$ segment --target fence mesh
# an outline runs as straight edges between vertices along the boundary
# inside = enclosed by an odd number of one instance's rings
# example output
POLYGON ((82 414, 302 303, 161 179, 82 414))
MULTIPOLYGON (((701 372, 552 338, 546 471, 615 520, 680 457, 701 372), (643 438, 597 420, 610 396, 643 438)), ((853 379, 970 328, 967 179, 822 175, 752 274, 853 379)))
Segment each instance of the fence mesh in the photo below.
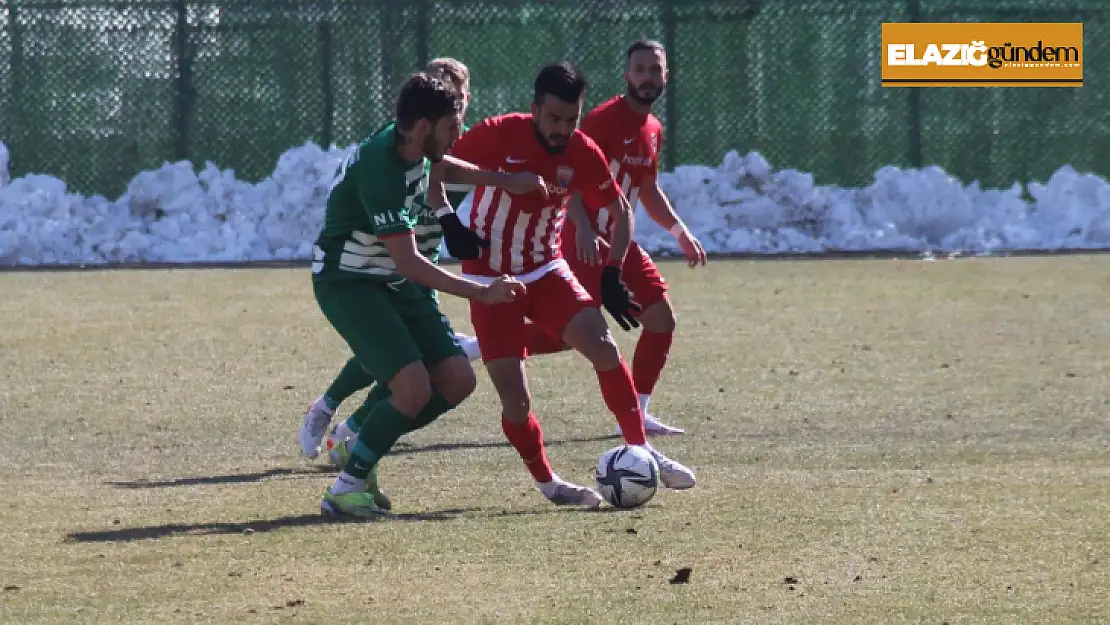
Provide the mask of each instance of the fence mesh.
POLYGON ((1084 21, 1086 59, 1105 59, 1110 51, 1110 4, 1100 0, 541 0, 234 0, 222 2, 156 1, 10 0, 0 6, 0 138, 10 150, 12 174, 47 173, 63 178, 76 191, 115 196, 135 173, 173 160, 212 161, 251 181, 268 176, 281 152, 306 141, 347 146, 388 118, 396 89, 406 76, 436 55, 456 56, 472 67, 474 99, 469 120, 528 107, 533 73, 546 61, 570 59, 584 68, 592 82, 588 106, 624 89, 620 71, 623 49, 637 37, 657 38, 668 46, 673 80, 657 112, 667 128, 664 164, 716 164, 729 149, 761 151, 775 166, 812 171, 820 184, 865 185, 882 165, 940 165, 962 178, 993 185, 1045 178, 1063 164, 1110 176, 1110 89, 1105 62, 1085 64, 1085 88, 881 89, 880 23, 893 21, 1084 21))

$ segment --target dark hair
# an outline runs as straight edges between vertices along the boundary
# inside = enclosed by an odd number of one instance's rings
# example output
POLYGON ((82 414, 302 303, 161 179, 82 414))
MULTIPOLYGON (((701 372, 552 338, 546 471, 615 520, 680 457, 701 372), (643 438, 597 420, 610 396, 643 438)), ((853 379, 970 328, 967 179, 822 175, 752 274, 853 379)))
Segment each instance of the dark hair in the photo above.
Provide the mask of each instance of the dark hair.
POLYGON ((534 84, 534 100, 537 105, 541 105, 545 95, 551 95, 564 102, 573 103, 581 100, 588 85, 585 75, 568 61, 546 64, 537 75, 534 84))
POLYGON ((411 76, 401 88, 396 107, 396 119, 398 127, 405 131, 410 130, 420 119, 426 119, 433 123, 444 117, 455 114, 462 107, 462 96, 455 88, 422 72, 411 76))
POLYGON ((630 62, 631 58, 636 52, 643 51, 656 51, 665 54, 665 47, 659 41, 646 39, 641 39, 632 43, 629 47, 626 53, 626 63, 630 62))

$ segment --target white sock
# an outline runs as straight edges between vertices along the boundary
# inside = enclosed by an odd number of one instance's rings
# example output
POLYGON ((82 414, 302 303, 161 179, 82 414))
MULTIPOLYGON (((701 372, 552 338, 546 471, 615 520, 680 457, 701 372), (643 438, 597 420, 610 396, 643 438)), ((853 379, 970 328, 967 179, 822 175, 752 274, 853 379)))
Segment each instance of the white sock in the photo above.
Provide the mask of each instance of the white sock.
POLYGON ((366 486, 366 480, 362 479, 356 478, 343 471, 337 477, 335 481, 329 490, 333 494, 337 495, 352 492, 360 492, 365 490, 366 486))
POLYGON ((343 421, 336 427, 336 437, 341 441, 350 438, 357 438, 357 433, 352 430, 347 423, 347 421, 343 421))
POLYGON ((642 413, 646 416, 648 415, 648 406, 651 398, 651 394, 639 394, 638 397, 640 409, 642 413))

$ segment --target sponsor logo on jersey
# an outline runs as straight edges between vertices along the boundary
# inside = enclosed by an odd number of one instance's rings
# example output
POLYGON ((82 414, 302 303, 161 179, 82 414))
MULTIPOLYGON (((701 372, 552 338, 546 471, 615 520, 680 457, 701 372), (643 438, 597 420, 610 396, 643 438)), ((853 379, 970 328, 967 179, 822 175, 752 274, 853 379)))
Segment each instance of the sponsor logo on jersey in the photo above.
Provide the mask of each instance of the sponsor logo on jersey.
POLYGON ((555 182, 557 191, 563 193, 567 193, 574 173, 573 168, 566 166, 559 166, 556 171, 556 177, 555 182))
POLYGON ((637 156, 625 155, 621 161, 626 165, 637 167, 650 167, 652 164, 652 158, 649 156, 637 156))

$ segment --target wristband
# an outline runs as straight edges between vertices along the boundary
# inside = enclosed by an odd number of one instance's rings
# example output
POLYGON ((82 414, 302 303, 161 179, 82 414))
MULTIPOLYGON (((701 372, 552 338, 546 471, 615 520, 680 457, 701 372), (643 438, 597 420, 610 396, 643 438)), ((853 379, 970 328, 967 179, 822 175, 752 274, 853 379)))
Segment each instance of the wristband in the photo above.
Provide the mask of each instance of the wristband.
POLYGON ((676 238, 680 238, 687 230, 685 224, 680 220, 673 226, 669 229, 669 233, 676 238))
POLYGON ((450 205, 446 205, 436 210, 435 215, 437 219, 445 216, 454 212, 450 205))

